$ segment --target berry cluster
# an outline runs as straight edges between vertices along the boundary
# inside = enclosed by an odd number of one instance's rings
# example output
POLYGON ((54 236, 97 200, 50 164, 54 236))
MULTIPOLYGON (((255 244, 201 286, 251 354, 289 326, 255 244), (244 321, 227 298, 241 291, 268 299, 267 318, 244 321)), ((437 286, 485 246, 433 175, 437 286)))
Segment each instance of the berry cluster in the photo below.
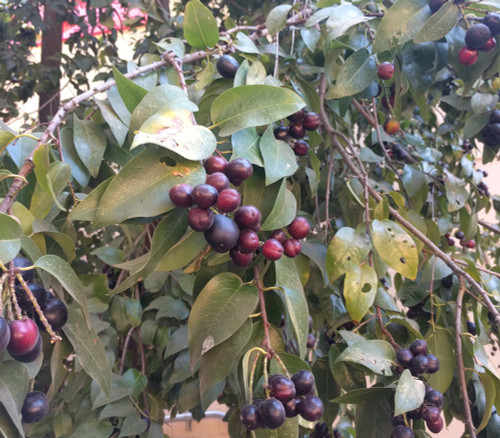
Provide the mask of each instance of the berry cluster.
POLYGON ((500 144, 500 110, 493 110, 490 114, 489 120, 487 125, 483 128, 481 132, 484 138, 486 145, 491 146, 495 146, 500 144))
POLYGON ((299 370, 290 379, 283 375, 279 374, 269 376, 268 387, 271 396, 266 399, 257 399, 251 404, 244 406, 240 414, 240 419, 243 425, 249 430, 255 430, 259 428, 275 429, 281 426, 284 422, 286 418, 292 418, 298 415, 308 421, 316 421, 323 415, 324 407, 320 398, 314 395, 315 380, 313 374, 307 370, 299 370))
MULTIPOLYGON (((459 230, 454 233, 454 237, 459 240, 461 246, 465 248, 471 249, 475 248, 476 244, 474 240, 466 239, 465 238, 465 234, 461 231, 459 230)), ((455 242, 455 241, 451 236, 451 232, 446 232, 445 237, 449 246, 454 246, 455 242)))
MULTIPOLYGON (((418 408, 406 414, 408 420, 418 421, 419 420, 424 420, 429 430, 434 433, 438 433, 444 428, 444 423, 441 414, 441 410, 444 399, 442 393, 427 385, 426 386, 426 394, 423 404, 418 408)), ((393 425, 395 426, 391 438, 413 438, 414 436, 413 430, 406 425, 404 417, 402 415, 392 418, 393 425)))
POLYGON ((496 43, 495 36, 500 34, 500 14, 491 13, 485 16, 482 22, 472 25, 467 31, 465 37, 465 45, 459 51, 458 58, 460 63, 464 65, 471 65, 476 62, 480 51, 490 52, 496 48, 496 43))
POLYGON ((203 232, 206 240, 213 250, 220 253, 230 252, 231 259, 234 264, 241 267, 247 266, 252 262, 255 251, 261 248, 265 258, 274 261, 279 259, 284 254, 290 257, 295 257, 302 251, 302 245, 299 239, 305 238, 310 231, 310 224, 305 218, 297 217, 287 226, 288 236, 284 230, 275 230, 270 238, 261 245, 258 234, 261 224, 261 211, 253 205, 241 205, 241 197, 238 191, 229 185, 239 186, 254 173, 251 163, 243 158, 238 158, 228 162, 224 157, 212 156, 205 161, 204 166, 207 173, 206 182, 193 187, 187 184, 179 184, 171 188, 169 192, 170 199, 176 207, 190 208, 187 219, 189 225, 194 231, 203 232), (227 215, 231 213, 232 217, 227 215))
POLYGON ((409 369, 414 377, 423 374, 432 374, 438 371, 440 366, 438 358, 434 355, 427 352, 428 346, 425 340, 421 339, 417 339, 410 344, 409 348, 402 348, 398 350, 396 354, 397 360, 402 369, 409 369))
POLYGON ((290 144, 296 156, 304 156, 308 154, 309 150, 309 145, 307 141, 303 140, 306 136, 308 131, 314 131, 318 129, 321 122, 319 116, 314 112, 307 112, 303 109, 302 109, 287 118, 289 122, 289 126, 281 125, 274 130, 274 134, 275 138, 286 142, 288 142, 291 138, 296 140, 290 144))

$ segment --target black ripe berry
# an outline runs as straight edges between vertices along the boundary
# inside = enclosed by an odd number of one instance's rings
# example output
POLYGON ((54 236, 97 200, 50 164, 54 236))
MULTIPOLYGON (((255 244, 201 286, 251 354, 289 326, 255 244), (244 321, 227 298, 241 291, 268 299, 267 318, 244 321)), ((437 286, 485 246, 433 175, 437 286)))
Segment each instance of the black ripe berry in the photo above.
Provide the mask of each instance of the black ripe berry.
POLYGON ((473 322, 469 321, 467 321, 467 329, 470 334, 474 336, 477 335, 477 331, 476 326, 473 322))
POLYGON ((275 128, 273 132, 276 139, 279 140, 287 142, 290 138, 289 132, 288 131, 288 127, 287 127, 283 125, 278 126, 280 127, 275 128))
POLYGON ((37 391, 27 393, 21 410, 23 423, 33 423, 41 421, 47 414, 49 410, 49 403, 47 398, 44 393, 37 391))
POLYGON ((306 130, 303 125, 291 124, 290 123, 288 130, 289 135, 295 139, 301 139, 305 137, 307 133, 306 130))
POLYGON ((430 0, 429 3, 429 7, 432 13, 434 13, 441 8, 441 6, 447 2, 449 0, 430 0))
POLYGON ((293 146, 293 150, 296 156, 306 156, 309 152, 309 145, 306 141, 302 140, 297 140, 293 146))
POLYGON ((300 397, 295 397, 292 399, 284 404, 286 418, 292 418, 298 415, 297 406, 301 399, 300 397))
POLYGON ((276 375, 269 384, 269 388, 272 396, 284 404, 286 403, 295 397, 296 391, 294 384, 290 379, 282 375, 276 375))
MULTIPOLYGON (((24 257, 19 256, 14 258, 12 262, 13 262, 16 268, 26 268, 32 266, 33 264, 30 260, 24 257)), ((35 269, 31 269, 29 270, 21 271, 22 278, 23 278, 26 283, 29 283, 33 282, 35 275, 35 269)), ((16 278, 15 284, 19 284, 19 282, 16 278)))
POLYGON ((482 23, 487 26, 490 30, 492 36, 495 36, 500 33, 500 14, 496 13, 488 13, 483 19, 482 23))
POLYGON ((323 403, 319 397, 313 395, 309 395, 300 401, 297 406, 297 410, 302 417, 308 421, 317 421, 323 415, 324 409, 323 403))
MULTIPOLYGON (((18 283, 15 287, 16 298, 21 309, 28 313, 34 312, 34 307, 27 293, 22 285, 18 283)), ((41 285, 33 283, 29 283, 28 287, 38 304, 42 311, 51 295, 41 285)))
POLYGON ((259 413, 258 407, 252 404, 250 404, 243 407, 240 413, 240 419, 243 425, 249 430, 256 430, 260 426, 260 422, 259 413))
POLYGON ((304 118, 305 114, 306 114, 304 109, 302 109, 287 117, 288 120, 292 123, 297 124, 301 124, 304 118))
POLYGON ((425 400, 428 404, 435 406, 439 408, 443 405, 444 400, 443 395, 442 393, 434 389, 433 389, 426 393, 425 400))
POLYGON ((220 253, 224 253, 232 249, 237 243, 239 236, 239 230, 237 225, 231 218, 216 214, 214 218, 212 226, 204 233, 207 243, 211 246, 213 250, 220 253))
MULTIPOLYGON (((43 313, 49 324, 54 331, 56 331, 63 327, 66 323, 68 318, 68 313, 66 305, 61 301, 55 297, 51 297, 47 302, 45 308, 43 309, 43 313)), ((40 329, 45 330, 45 328, 41 322, 39 322, 37 318, 37 323, 40 329)), ((37 313, 36 317, 38 317, 37 313)))
POLYGON ((234 78, 239 67, 239 63, 236 59, 229 55, 223 55, 218 58, 216 65, 217 70, 222 77, 230 79, 234 78))
POLYGON ((311 371, 305 370, 299 370, 292 376, 292 380, 295 386, 297 396, 303 396, 308 394, 312 392, 314 387, 315 381, 314 375, 311 371))
POLYGON ((465 37, 465 41, 466 45, 469 49, 476 50, 480 49, 486 44, 491 37, 491 33, 489 27, 481 23, 477 23, 470 27, 467 31, 465 37))
POLYGON ((284 407, 282 403, 276 399, 271 397, 271 398, 264 400, 258 405, 260 418, 262 423, 264 427, 271 429, 276 429, 280 427, 284 422, 286 416, 284 407))
POLYGON ((321 121, 319 115, 314 112, 307 112, 304 116, 304 117, 302 121, 302 125, 306 131, 313 131, 319 128, 321 121))
POLYGON ((413 375, 420 375, 426 373, 428 368, 429 362, 427 355, 421 355, 414 357, 414 358, 411 365, 411 371, 413 375))
POLYGON ((428 346, 425 340, 421 339, 417 339, 410 344, 410 350, 413 354, 415 356, 421 355, 425 355, 427 353, 428 347, 428 346))
POLYGON ((408 349, 406 348, 402 348, 397 351, 396 355, 398 363, 401 365, 405 368, 409 368, 414 357, 413 353, 408 349))
POLYGON ((394 428, 394 429, 391 435, 391 438, 414 438, 415 435, 411 429, 403 425, 399 425, 394 428))
POLYGON ((439 359, 434 355, 432 354, 428 354, 427 353, 428 363, 427 373, 431 374, 435 373, 439 371, 440 365, 439 359))

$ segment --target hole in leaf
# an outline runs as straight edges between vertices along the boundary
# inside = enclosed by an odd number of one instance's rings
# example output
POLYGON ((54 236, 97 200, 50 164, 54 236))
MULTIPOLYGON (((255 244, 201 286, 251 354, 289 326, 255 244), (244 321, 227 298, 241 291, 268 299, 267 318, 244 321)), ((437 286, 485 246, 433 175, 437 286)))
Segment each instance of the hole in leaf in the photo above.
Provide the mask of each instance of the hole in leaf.
POLYGON ((372 289, 372 287, 370 283, 365 283, 362 288, 361 290, 363 293, 367 293, 371 291, 372 289))
POLYGON ((351 260, 351 256, 348 256, 347 259, 347 261, 350 261, 351 260))
POLYGON ((408 243, 408 241, 406 239, 401 242, 405 243, 408 243))
POLYGON ((171 158, 166 156, 166 157, 161 158, 160 162, 161 161, 164 164, 170 167, 174 167, 178 164, 171 158))
POLYGON ((390 232, 393 230, 391 228, 387 228, 387 231, 390 232))
POLYGON ((406 261, 404 257, 401 257, 400 260, 401 263, 404 264, 406 263, 406 261))

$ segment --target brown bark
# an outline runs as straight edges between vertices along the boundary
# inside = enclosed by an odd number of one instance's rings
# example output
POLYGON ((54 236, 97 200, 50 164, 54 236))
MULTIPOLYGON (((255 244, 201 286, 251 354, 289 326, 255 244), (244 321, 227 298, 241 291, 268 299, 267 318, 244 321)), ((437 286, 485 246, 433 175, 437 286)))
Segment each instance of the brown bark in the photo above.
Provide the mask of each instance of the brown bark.
MULTIPOLYGON (((62 18, 55 10, 51 8, 51 0, 46 0, 44 11, 44 29, 42 33, 41 54, 41 65, 53 69, 59 70, 61 65, 60 54, 62 50, 62 18)), ((56 85, 45 91, 39 93, 39 123, 47 123, 57 111, 60 105, 59 86, 59 80, 56 85)))

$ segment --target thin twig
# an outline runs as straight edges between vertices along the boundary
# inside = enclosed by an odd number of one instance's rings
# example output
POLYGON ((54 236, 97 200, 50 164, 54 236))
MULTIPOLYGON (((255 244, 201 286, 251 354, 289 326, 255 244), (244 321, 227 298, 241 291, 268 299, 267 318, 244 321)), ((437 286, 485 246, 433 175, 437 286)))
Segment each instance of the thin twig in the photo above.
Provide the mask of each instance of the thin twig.
POLYGON ((262 343, 263 347, 267 353, 267 357, 271 358, 274 354, 274 351, 271 345, 270 339, 270 335, 269 330, 270 324, 268 320, 267 315, 265 304, 264 293, 263 287, 261 281, 260 274, 257 268, 258 267, 254 267, 254 272, 256 283, 258 289, 259 295, 259 301, 261 313, 261 317, 263 322, 264 330, 264 339, 262 343))
POLYGON ((495 227, 492 225, 482 220, 478 219, 478 224, 492 232, 498 235, 500 235, 500 229, 495 227))
POLYGON ((465 279, 459 276, 459 290, 457 296, 455 315, 455 330, 456 354, 458 369, 459 383, 463 406, 466 419, 466 424, 471 438, 476 438, 476 435, 471 413, 470 405, 470 401, 468 397, 467 386, 462 351, 461 324, 462 304, 465 291, 465 279))
POLYGON ((122 354, 120 359, 119 374, 122 375, 123 373, 124 364, 125 360, 125 356, 128 349, 128 346, 134 327, 130 327, 128 331, 122 347, 122 354))

